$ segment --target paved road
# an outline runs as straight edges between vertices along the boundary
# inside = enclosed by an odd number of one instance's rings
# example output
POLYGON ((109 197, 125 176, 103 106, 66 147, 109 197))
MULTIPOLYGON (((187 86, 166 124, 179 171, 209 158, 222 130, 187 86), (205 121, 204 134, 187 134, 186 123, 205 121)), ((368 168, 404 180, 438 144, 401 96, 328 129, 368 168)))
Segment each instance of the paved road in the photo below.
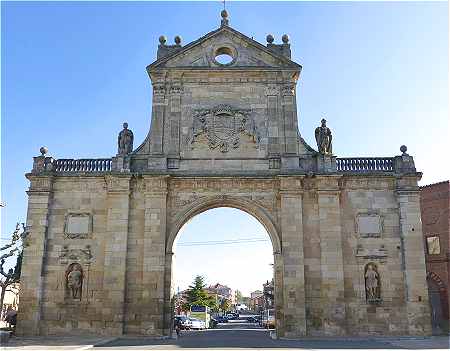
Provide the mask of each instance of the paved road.
POLYGON ((183 331, 181 337, 176 340, 172 339, 159 340, 148 337, 135 337, 131 336, 108 340, 94 337, 53 337, 17 338, 13 339, 5 350, 75 350, 79 351, 90 350, 102 351, 111 350, 169 350, 192 349, 201 350, 205 349, 226 350, 248 350, 289 349, 293 350, 304 349, 326 350, 335 349, 438 349, 449 350, 449 337, 417 338, 393 338, 377 339, 349 338, 331 339, 307 338, 300 340, 273 340, 270 336, 270 331, 259 328, 255 325, 238 321, 228 323, 219 325, 217 329, 201 331, 183 331))
POLYGON ((349 339, 327 339, 281 340, 275 340, 270 337, 270 331, 262 329, 253 324, 245 323, 241 321, 234 321, 226 324, 219 324, 218 328, 204 331, 183 331, 181 336, 176 340, 154 340, 147 338, 121 338, 103 345, 97 350, 122 350, 126 347, 132 349, 161 350, 194 349, 220 349, 237 350, 248 349, 255 350, 278 349, 354 349, 440 349, 449 350, 449 338, 406 338, 372 339, 357 338, 349 339))

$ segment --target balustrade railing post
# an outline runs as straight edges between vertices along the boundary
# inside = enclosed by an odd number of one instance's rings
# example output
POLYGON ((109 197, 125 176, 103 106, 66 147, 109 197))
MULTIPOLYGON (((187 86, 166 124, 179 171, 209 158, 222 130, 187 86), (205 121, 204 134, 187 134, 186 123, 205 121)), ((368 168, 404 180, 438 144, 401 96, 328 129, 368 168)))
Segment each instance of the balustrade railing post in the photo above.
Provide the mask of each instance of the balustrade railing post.
POLYGON ((360 173, 383 172, 394 172, 394 158, 338 158, 336 161, 337 171, 343 173, 360 173))

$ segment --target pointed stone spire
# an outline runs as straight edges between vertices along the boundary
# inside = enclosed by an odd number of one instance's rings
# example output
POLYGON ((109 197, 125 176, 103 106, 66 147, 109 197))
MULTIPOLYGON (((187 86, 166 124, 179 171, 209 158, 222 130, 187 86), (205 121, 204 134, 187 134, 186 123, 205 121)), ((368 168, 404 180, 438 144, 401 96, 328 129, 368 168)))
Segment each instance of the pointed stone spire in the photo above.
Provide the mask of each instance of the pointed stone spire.
POLYGON ((221 11, 221 15, 222 19, 221 22, 221 26, 228 26, 229 24, 228 13, 225 9, 221 11))

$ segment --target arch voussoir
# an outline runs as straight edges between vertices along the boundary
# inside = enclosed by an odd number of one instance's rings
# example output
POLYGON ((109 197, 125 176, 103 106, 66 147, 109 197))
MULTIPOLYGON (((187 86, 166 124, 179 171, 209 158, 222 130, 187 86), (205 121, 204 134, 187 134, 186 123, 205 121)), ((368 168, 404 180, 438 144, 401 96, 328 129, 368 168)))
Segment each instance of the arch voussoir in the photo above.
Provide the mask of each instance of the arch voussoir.
POLYGON ((258 202, 248 200, 243 197, 236 195, 213 195, 205 198, 198 199, 194 201, 186 208, 181 209, 173 215, 173 220, 168 227, 168 234, 166 240, 166 253, 172 252, 175 240, 180 230, 185 223, 195 216, 208 210, 221 207, 227 207, 241 210, 249 214, 258 220, 266 230, 271 240, 274 253, 281 253, 281 240, 276 222, 274 216, 269 213, 265 208, 257 203, 258 202))

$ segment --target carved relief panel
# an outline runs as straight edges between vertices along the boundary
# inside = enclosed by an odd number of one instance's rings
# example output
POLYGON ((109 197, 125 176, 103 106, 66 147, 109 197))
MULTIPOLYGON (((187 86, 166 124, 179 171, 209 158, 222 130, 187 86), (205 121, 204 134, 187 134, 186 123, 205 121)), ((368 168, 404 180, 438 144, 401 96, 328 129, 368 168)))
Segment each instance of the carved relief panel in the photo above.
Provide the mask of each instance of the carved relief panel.
POLYGON ((92 217, 90 213, 84 212, 82 213, 68 213, 65 218, 65 222, 64 229, 65 238, 70 239, 84 239, 92 237, 92 217))
POLYGON ((231 149, 236 149, 240 147, 242 134, 251 137, 255 148, 259 147, 261 137, 249 110, 239 109, 234 108, 228 105, 219 105, 211 109, 204 109, 196 110, 193 119, 190 136, 188 141, 193 149, 196 143, 206 142, 209 148, 213 150, 217 149, 224 153, 228 152, 231 149))

